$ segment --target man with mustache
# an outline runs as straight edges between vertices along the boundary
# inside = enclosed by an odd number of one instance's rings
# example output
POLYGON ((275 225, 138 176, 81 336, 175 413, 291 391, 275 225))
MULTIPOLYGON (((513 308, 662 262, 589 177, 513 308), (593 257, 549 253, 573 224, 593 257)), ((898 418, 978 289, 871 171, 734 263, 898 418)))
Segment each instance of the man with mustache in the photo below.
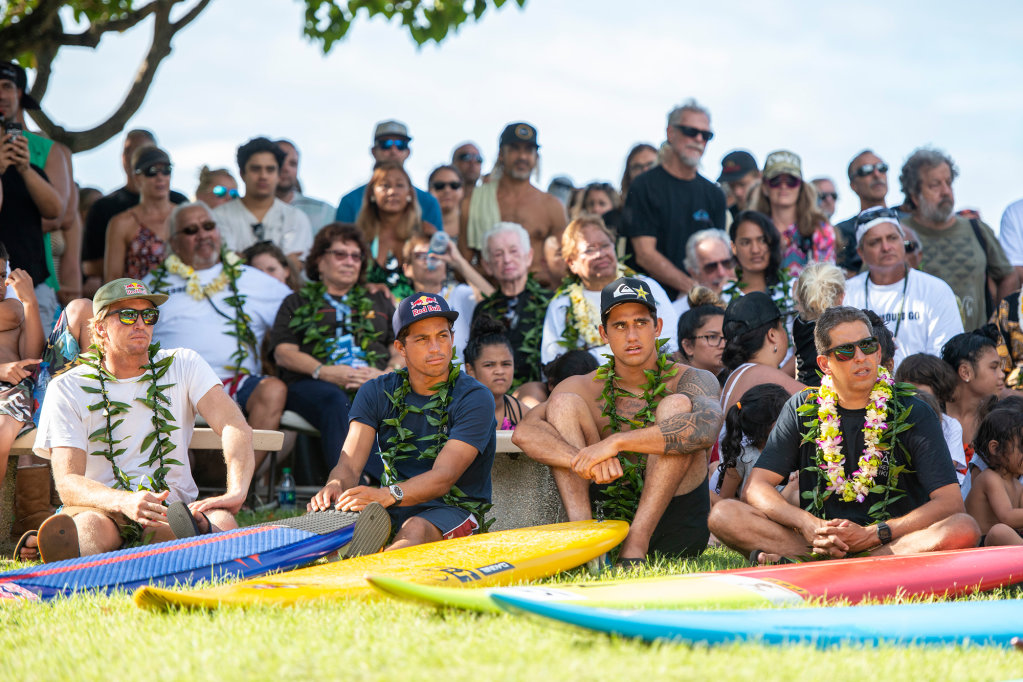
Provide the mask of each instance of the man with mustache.
POLYGON ((936 149, 920 148, 912 153, 903 166, 900 176, 901 187, 913 215, 904 221, 918 233, 923 252, 920 269, 946 281, 960 300, 964 329, 969 330, 977 329, 990 318, 998 301, 1019 289, 1019 278, 990 227, 979 220, 959 216, 954 213, 955 198, 952 185, 959 172, 950 156, 936 149), (988 288, 988 277, 995 283, 994 299, 988 288))

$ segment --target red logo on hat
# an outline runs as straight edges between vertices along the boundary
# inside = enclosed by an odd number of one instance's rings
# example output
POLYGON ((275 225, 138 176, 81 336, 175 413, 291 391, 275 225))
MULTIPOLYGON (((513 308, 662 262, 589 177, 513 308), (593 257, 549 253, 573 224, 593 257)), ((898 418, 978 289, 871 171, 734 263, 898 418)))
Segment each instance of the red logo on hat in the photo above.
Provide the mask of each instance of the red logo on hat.
POLYGON ((423 295, 412 301, 410 305, 412 316, 416 317, 429 312, 442 312, 442 309, 439 305, 436 298, 431 296, 423 295))
POLYGON ((144 285, 136 282, 130 282, 125 285, 125 295, 144 295, 148 293, 144 285))

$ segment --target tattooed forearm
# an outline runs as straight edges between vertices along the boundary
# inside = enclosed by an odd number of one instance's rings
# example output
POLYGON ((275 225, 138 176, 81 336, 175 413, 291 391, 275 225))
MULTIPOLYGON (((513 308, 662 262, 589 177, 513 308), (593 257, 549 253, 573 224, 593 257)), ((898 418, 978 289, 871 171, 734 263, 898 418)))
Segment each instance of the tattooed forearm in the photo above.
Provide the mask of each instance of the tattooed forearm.
POLYGON ((722 412, 716 399, 706 396, 692 396, 692 411, 688 413, 680 413, 669 416, 658 425, 665 443, 664 455, 681 455, 692 454, 712 447, 719 434, 722 421, 722 412))

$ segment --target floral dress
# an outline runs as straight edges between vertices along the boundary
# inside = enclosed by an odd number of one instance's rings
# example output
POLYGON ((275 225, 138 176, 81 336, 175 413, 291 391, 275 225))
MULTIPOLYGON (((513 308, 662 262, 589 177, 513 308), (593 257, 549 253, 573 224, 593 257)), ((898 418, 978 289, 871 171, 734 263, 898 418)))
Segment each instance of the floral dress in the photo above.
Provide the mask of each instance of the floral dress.
POLYGON ((834 229, 828 222, 820 223, 811 236, 804 236, 799 233, 796 225, 792 224, 782 232, 782 256, 781 267, 787 270, 791 277, 798 277, 805 266, 812 262, 835 262, 835 245, 836 241, 834 229))

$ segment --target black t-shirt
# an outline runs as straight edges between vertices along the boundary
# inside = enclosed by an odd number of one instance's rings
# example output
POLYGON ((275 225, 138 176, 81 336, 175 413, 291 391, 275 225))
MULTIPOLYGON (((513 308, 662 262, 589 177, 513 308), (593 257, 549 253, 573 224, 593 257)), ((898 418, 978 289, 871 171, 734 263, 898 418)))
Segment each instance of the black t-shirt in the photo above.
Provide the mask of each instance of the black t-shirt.
MULTIPOLYGON (((915 396, 900 398, 911 411, 906 420, 914 425, 897 436, 909 452, 908 470, 899 475, 898 488, 905 491, 904 497, 889 504, 888 509, 892 517, 900 517, 925 504, 934 490, 958 481, 938 418, 927 404, 915 396)), ((817 473, 806 468, 815 466, 815 442, 802 443, 802 435, 807 429, 800 423, 813 419, 816 415, 800 417, 795 410, 806 400, 808 391, 802 391, 789 398, 782 410, 755 467, 771 471, 787 478, 791 472, 798 470, 800 494, 822 484, 817 473)), ((836 406, 841 423, 846 474, 849 478, 858 468, 858 460, 864 449, 863 426, 866 410, 849 410, 836 406)), ((839 495, 832 493, 824 503, 824 517, 846 519, 866 526, 874 521, 866 514, 873 504, 883 499, 883 494, 869 494, 863 502, 843 502, 839 495)), ((876 478, 877 483, 886 483, 888 475, 888 462, 883 460, 876 478)), ((903 454, 896 447, 895 462, 906 465, 903 454)), ((805 510, 813 501, 800 497, 800 504, 805 510)))
MULTIPOLYGON (((30 194, 23 177, 12 164, 0 177, 3 188, 3 198, 0 207, 0 240, 6 247, 9 254, 10 269, 23 268, 31 277, 34 285, 39 285, 49 277, 50 271, 45 254, 44 238, 42 230, 42 217, 30 194)), ((39 173, 44 179, 48 179, 43 169, 32 164, 31 169, 39 173)))
POLYGON ((532 293, 525 288, 519 295, 511 297, 506 296, 499 291, 491 298, 485 299, 474 308, 470 329, 474 326, 481 315, 486 314, 505 325, 506 335, 514 351, 514 369, 515 377, 527 382, 541 380, 541 368, 530 364, 523 345, 524 334, 533 326, 542 328, 546 306, 541 307, 536 319, 523 320, 525 308, 532 299, 532 293))
MULTIPOLYGON (((719 187, 699 174, 692 180, 682 180, 671 175, 660 165, 637 177, 629 189, 627 201, 627 219, 622 226, 622 234, 629 237, 652 236, 657 238, 657 249, 677 267, 683 269, 686 243, 690 236, 700 230, 710 228, 724 229, 726 204, 724 193, 719 187)), ((677 296, 678 291, 659 281, 672 300, 677 296)))
MULTIPOLYGON (((140 194, 131 191, 125 186, 97 200, 92 206, 88 212, 84 229, 82 248, 82 261, 103 260, 105 252, 105 238, 108 225, 111 219, 118 214, 133 207, 140 202, 140 194)), ((182 194, 172 190, 170 194, 170 201, 174 204, 186 203, 189 199, 182 194)))

